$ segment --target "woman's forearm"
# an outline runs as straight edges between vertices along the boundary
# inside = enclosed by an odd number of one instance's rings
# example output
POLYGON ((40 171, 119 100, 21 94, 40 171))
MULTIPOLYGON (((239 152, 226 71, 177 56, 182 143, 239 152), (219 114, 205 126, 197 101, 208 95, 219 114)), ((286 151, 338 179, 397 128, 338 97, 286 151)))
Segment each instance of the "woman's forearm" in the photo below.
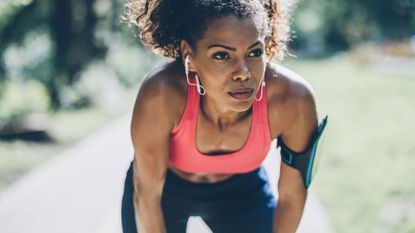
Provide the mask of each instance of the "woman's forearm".
POLYGON ((279 200, 277 208, 275 213, 273 229, 273 233, 295 233, 296 231, 302 216, 305 204, 306 199, 306 195, 300 197, 284 200, 285 199, 279 200))
POLYGON ((161 198, 146 198, 135 193, 134 196, 134 202, 135 216, 137 227, 137 232, 142 233, 166 233, 166 231, 161 205, 161 198))

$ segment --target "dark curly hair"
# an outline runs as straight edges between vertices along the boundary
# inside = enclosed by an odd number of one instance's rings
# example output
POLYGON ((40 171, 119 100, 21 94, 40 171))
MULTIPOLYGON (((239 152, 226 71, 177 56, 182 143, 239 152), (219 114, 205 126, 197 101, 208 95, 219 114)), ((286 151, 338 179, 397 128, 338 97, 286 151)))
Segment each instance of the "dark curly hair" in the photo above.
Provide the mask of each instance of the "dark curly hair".
POLYGON ((180 45, 180 40, 186 40, 194 49, 197 41, 201 39, 208 26, 208 23, 212 20, 231 15, 236 16, 241 19, 251 18, 261 30, 261 34, 265 36, 265 51, 270 60, 279 60, 283 58, 286 50, 286 45, 289 38, 289 22, 287 14, 282 9, 276 0, 128 0, 126 4, 124 20, 138 27, 140 37, 144 44, 150 46, 154 52, 158 53, 164 56, 176 59, 181 58, 180 45))

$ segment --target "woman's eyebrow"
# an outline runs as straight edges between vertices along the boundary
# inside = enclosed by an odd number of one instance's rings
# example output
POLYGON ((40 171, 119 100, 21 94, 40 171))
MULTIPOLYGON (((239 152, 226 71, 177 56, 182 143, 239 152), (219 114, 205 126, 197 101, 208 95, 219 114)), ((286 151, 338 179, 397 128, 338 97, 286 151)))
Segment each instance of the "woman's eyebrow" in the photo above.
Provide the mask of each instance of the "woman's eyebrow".
MULTIPOLYGON (((208 45, 208 49, 215 47, 220 47, 228 50, 235 51, 236 51, 236 48, 230 47, 225 45, 219 44, 213 44, 209 46, 208 45)), ((258 41, 256 42, 249 47, 248 50, 254 47, 260 43, 262 42, 260 41, 258 41)))

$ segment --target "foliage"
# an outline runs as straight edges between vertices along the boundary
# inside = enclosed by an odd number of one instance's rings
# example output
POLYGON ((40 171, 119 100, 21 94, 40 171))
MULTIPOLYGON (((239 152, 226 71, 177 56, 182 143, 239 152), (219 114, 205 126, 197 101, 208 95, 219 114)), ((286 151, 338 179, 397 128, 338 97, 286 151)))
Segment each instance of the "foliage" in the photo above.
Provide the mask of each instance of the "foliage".
POLYGON ((8 0, 1 2, 0 9, 2 13, 0 17, 0 84, 6 80, 15 80, 19 78, 28 79, 36 79, 42 82, 48 92, 50 98, 51 108, 56 110, 62 107, 62 90, 72 87, 79 79, 83 70, 88 67, 90 63, 98 59, 104 59, 109 48, 115 43, 127 43, 123 41, 114 41, 113 38, 118 38, 122 31, 119 17, 122 12, 122 3, 114 0, 88 0, 84 1, 70 0, 57 1, 47 0, 43 1, 37 0, 8 0), (10 57, 14 58, 11 65, 10 57))
POLYGON ((395 1, 383 0, 351 0, 347 1, 339 0, 309 0, 307 1, 299 1, 293 15, 294 21, 293 27, 297 38, 292 45, 296 48, 305 49, 314 55, 323 55, 340 50, 345 50, 365 41, 403 40, 408 38, 415 34, 415 0, 399 0, 395 1))
POLYGON ((44 113, 48 111, 50 99, 45 88, 39 81, 33 80, 29 80, 23 83, 19 83, 10 81, 6 81, 4 85, 4 91, 1 99, 0 100, 0 128, 9 121, 14 119, 20 116, 25 115, 29 113, 44 113))
POLYGON ((125 98, 126 88, 137 87, 144 75, 156 59, 153 55, 143 52, 127 25, 121 25, 122 3, 115 0, 89 0, 85 1, 71 0, 56 1, 48 0, 5 0, 0 2, 0 104, 1 118, 4 123, 20 114, 45 111, 45 104, 49 104, 47 109, 58 110, 65 108, 79 108, 95 106, 102 107, 108 107, 125 98), (20 100, 16 96, 24 96, 32 92, 27 90, 27 83, 36 83, 36 89, 41 84, 43 92, 35 91, 37 96, 33 99, 41 99, 42 104, 31 105, 25 100, 20 100), (12 95, 10 89, 17 92, 12 95))

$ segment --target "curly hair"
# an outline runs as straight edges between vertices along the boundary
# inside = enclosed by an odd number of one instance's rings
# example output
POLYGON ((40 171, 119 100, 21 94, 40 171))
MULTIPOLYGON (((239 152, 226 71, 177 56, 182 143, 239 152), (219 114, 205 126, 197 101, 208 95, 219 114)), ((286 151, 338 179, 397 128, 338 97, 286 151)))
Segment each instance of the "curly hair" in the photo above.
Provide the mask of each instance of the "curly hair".
POLYGON ((289 39, 289 23, 288 16, 276 0, 128 0, 125 7, 125 14, 124 19, 129 23, 138 27, 139 31, 139 35, 144 45, 150 46, 154 52, 170 58, 176 59, 181 58, 180 45, 180 40, 186 40, 194 49, 198 40, 200 40, 207 28, 210 21, 231 15, 236 16, 240 19, 251 18, 260 29, 262 34, 265 38, 265 52, 270 60, 281 60, 284 56, 287 48, 286 44, 289 39))

